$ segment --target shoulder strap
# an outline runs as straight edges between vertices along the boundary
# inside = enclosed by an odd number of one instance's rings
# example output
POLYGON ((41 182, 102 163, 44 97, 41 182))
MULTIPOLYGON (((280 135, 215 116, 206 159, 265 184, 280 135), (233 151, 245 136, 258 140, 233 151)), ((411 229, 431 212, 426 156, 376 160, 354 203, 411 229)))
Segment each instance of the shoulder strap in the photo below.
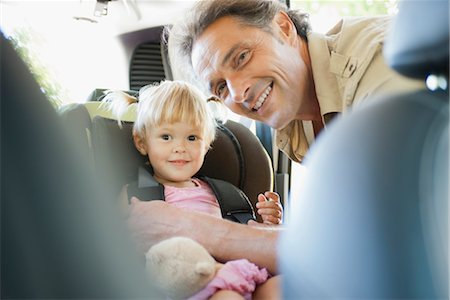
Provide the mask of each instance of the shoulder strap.
POLYGON ((127 191, 128 195, 128 201, 130 202, 131 197, 135 196, 142 201, 161 200, 165 200, 164 193, 164 186, 159 183, 154 179, 148 166, 144 167, 139 167, 138 172, 138 180, 134 182, 129 184, 127 191))
POLYGON ((232 184, 228 182, 222 180, 214 179, 204 176, 200 178, 209 184, 217 199, 221 208, 222 216, 225 219, 245 224, 251 219, 255 220, 256 219, 254 211, 252 206, 247 196, 242 191, 232 184))
MULTIPOLYGON (((251 219, 255 220, 256 218, 251 204, 246 195, 239 189, 230 183, 222 180, 209 178, 210 177, 202 176, 200 178, 209 184, 218 201, 222 214, 222 218, 245 224, 251 219)), ((142 201, 161 200, 165 200, 164 193, 164 187, 154 179, 149 168, 139 167, 138 174, 138 180, 128 185, 128 202, 134 196, 138 198, 142 201)))

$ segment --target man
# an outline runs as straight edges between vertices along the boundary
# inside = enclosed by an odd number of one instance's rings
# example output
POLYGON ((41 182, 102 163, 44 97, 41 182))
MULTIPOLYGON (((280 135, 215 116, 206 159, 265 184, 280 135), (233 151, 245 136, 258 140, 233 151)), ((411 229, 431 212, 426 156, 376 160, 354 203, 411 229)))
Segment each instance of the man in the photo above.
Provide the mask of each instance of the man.
POLYGON ((289 10, 279 1, 242 0, 216 0, 212 1, 201 1, 192 11, 192 15, 187 17, 187 21, 174 27, 170 34, 169 49, 173 67, 182 65, 197 78, 200 83, 205 83, 209 92, 219 97, 228 108, 238 114, 265 123, 277 130, 276 143, 293 161, 301 161, 314 138, 326 124, 338 114, 376 94, 398 92, 423 87, 423 83, 405 78, 392 71, 385 63, 382 54, 383 41, 390 22, 390 17, 356 18, 343 20, 325 35, 312 32, 309 24, 308 15, 297 11, 289 10))
MULTIPOLYGON (((385 32, 389 25, 389 17, 351 19, 342 21, 326 35, 311 32, 307 15, 289 10, 282 4, 276 1, 248 0, 213 0, 199 2, 184 19, 184 23, 174 26, 170 32, 169 51, 174 71, 184 68, 188 75, 194 75, 191 79, 206 83, 207 89, 219 98, 230 109, 236 113, 265 123, 277 130, 276 143, 293 161, 301 161, 313 140, 329 121, 352 106, 375 94, 400 91, 422 87, 421 83, 404 78, 396 74, 385 65, 381 52, 385 32)), ((266 267, 273 273, 277 273, 276 252, 277 230, 241 225, 205 217, 195 214, 186 215, 163 203, 144 203, 135 201, 132 205, 130 221, 134 233, 144 249, 156 241, 172 236, 179 235, 192 237, 204 245, 216 259, 223 261, 241 258, 247 258, 260 266, 266 267), (200 223, 204 225, 198 230, 191 229, 200 223)))

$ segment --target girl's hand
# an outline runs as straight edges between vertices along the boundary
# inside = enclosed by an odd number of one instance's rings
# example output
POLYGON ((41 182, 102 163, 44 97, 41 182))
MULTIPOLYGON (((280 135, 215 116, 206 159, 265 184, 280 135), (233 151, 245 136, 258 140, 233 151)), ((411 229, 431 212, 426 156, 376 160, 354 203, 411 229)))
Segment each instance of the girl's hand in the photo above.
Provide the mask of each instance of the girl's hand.
POLYGON ((282 223, 283 210, 282 206, 280 202, 280 198, 278 194, 274 192, 266 192, 263 194, 258 194, 258 203, 256 203, 257 211, 258 214, 261 215, 264 224, 273 225, 277 225, 282 223))

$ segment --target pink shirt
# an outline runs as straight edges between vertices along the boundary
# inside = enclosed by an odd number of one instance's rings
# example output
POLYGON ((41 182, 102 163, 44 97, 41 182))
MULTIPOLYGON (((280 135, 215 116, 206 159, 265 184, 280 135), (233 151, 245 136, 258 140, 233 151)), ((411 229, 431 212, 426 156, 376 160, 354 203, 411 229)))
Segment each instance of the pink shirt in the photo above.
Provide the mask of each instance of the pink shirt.
POLYGON ((165 201, 170 204, 180 208, 194 211, 203 213, 222 218, 221 210, 216 197, 211 189, 207 183, 197 178, 193 178, 192 181, 197 185, 194 187, 180 188, 172 186, 164 186, 165 201))

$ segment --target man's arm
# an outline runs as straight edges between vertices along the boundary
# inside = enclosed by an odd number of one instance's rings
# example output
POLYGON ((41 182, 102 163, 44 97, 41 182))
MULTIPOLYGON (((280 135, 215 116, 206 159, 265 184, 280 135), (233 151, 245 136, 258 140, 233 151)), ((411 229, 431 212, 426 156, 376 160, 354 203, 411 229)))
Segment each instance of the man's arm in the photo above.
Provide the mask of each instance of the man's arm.
POLYGON ((272 274, 278 274, 276 259, 276 247, 279 230, 271 227, 256 227, 240 224, 199 213, 179 209, 162 201, 141 202, 133 198, 130 208, 128 222, 133 238, 137 243, 139 251, 144 253, 154 244, 162 240, 175 236, 183 236, 192 238, 200 243, 219 261, 224 262, 232 260, 245 258, 261 267, 265 267, 272 274))

